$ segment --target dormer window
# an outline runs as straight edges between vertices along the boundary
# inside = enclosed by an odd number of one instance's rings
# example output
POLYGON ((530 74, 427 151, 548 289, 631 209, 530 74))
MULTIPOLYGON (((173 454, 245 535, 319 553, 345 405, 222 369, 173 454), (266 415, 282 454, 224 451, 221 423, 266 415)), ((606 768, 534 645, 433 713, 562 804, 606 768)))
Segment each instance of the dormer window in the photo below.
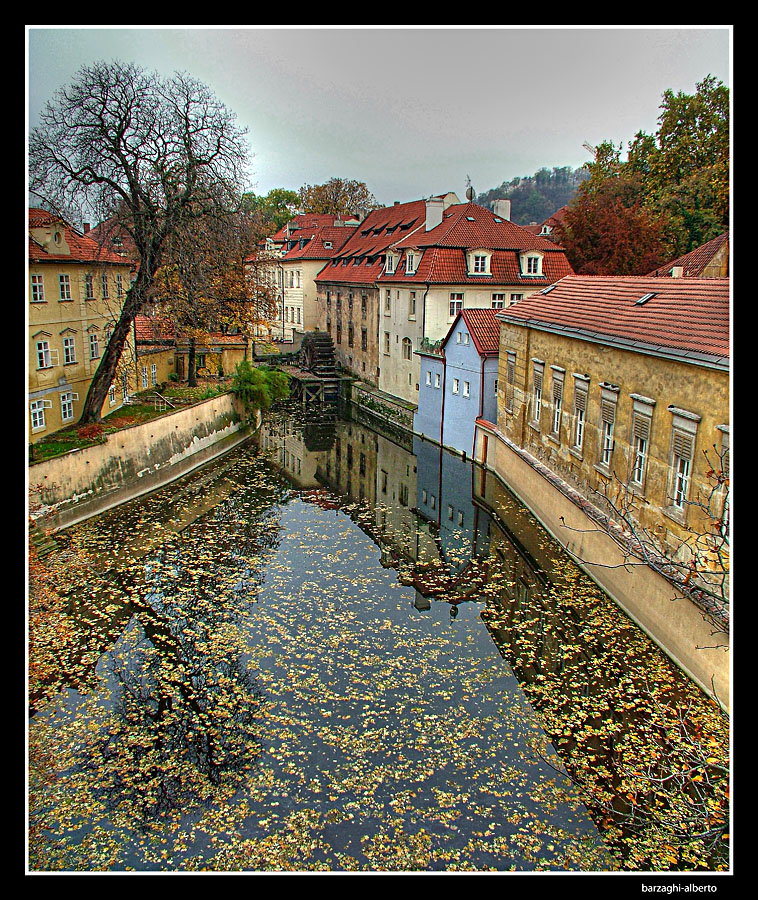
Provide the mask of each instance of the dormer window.
POLYGON ((388 252, 386 255, 385 266, 385 273, 391 274, 395 272, 395 265, 396 261, 394 255, 388 252))
POLYGON ((467 252, 467 257, 468 275, 491 275, 490 266, 491 252, 487 250, 479 249, 467 252))
POLYGON ((521 268, 521 274, 528 276, 543 276, 542 265, 543 257, 541 253, 530 251, 520 254, 521 268))
POLYGON ((417 259, 416 254, 412 251, 408 251, 406 254, 406 274, 413 274, 416 272, 417 264, 417 259))

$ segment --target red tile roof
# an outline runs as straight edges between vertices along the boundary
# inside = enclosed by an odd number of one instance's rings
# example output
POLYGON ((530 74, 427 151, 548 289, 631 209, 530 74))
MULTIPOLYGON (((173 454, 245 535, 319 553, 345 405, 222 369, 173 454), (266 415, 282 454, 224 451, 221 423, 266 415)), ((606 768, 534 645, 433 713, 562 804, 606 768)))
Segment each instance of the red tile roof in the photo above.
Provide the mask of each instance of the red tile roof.
POLYGON ((477 350, 480 355, 498 355, 499 351, 500 331, 500 324, 496 316, 497 310, 489 308, 471 308, 461 310, 443 342, 444 347, 455 328, 459 319, 463 318, 477 350))
MULTIPOLYGON (((138 344, 170 344, 186 342, 187 338, 182 335, 181 331, 173 321, 163 316, 139 314, 134 319, 135 337, 138 344)), ((221 332, 209 332, 209 338, 212 345, 237 345, 245 343, 245 336, 240 334, 229 334, 221 332)))
POLYGON ((705 269, 712 261, 714 257, 729 240, 729 231, 702 245, 694 250, 656 269, 649 274, 653 276, 671 276, 671 270, 676 267, 681 267, 683 271, 683 277, 700 277, 705 269))
MULTIPOLYGON (((285 261, 296 259, 316 259, 327 260, 340 250, 355 231, 355 226, 336 226, 332 224, 326 224, 303 229, 291 235, 291 239, 297 242, 291 250, 286 250, 280 260, 285 261), (305 242, 301 248, 300 244, 301 240, 305 242)), ((334 217, 329 217, 331 222, 334 217)))
POLYGON ((31 208, 29 212, 29 229, 45 228, 59 222, 62 226, 65 240, 70 250, 70 254, 50 252, 54 249, 52 245, 42 246, 30 232, 28 250, 29 260, 34 262, 53 261, 61 263, 80 263, 84 262, 109 263, 128 265, 129 261, 100 245, 88 235, 80 233, 58 216, 37 208, 31 208))
POLYGON ((730 350, 730 294, 729 279, 690 279, 620 276, 584 276, 570 275, 551 287, 532 295, 497 313, 498 320, 545 329, 578 339, 609 343, 629 350, 683 358, 693 363, 727 368, 730 350))

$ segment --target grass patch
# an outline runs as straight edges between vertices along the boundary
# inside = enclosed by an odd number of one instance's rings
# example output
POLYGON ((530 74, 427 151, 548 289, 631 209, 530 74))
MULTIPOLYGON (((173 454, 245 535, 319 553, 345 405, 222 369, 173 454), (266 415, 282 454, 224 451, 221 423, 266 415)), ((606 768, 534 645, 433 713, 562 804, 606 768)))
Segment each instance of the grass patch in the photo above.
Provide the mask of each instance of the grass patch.
POLYGON ((169 414, 182 406, 214 397, 229 390, 232 381, 226 379, 207 383, 200 383, 195 387, 179 384, 168 384, 159 393, 176 406, 163 409, 154 402, 155 390, 148 390, 134 395, 133 402, 104 417, 100 422, 86 425, 73 424, 50 434, 30 446, 29 459, 31 463, 42 461, 79 449, 105 442, 107 435, 169 414))

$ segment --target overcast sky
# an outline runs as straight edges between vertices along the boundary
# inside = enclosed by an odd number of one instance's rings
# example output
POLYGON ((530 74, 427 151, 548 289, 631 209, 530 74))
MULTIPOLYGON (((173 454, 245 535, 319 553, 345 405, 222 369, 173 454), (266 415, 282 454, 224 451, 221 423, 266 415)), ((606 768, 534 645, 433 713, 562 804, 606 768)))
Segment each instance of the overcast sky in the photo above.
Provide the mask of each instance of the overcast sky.
POLYGON ((697 83, 710 73, 731 87, 731 26, 477 26, 433 26, 428 28, 309 26, 149 26, 28 26, 27 82, 29 126, 57 89, 69 83, 81 65, 117 59, 168 75, 182 69, 209 86, 247 129, 252 156, 251 188, 260 195, 277 186, 295 190, 306 184, 320 184, 333 177, 363 181, 382 205, 453 191, 463 200, 468 176, 478 194, 544 167, 581 166, 589 157, 582 144, 610 140, 625 147, 638 130, 654 133, 664 90, 694 94, 697 83))

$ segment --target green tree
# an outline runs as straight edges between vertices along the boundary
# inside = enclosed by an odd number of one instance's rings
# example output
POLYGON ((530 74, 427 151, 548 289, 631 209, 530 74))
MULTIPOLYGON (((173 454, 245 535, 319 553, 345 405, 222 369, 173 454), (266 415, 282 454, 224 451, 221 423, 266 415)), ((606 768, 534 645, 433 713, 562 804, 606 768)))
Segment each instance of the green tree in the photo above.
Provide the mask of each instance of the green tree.
POLYGON ((290 391, 289 378, 285 373, 267 366, 252 366, 249 360, 244 359, 236 368, 232 389, 233 393, 243 404, 248 416, 252 416, 257 410, 266 411, 278 400, 287 399, 290 391))
POLYGON ((238 207, 246 175, 248 151, 244 130, 238 127, 234 116, 205 85, 180 72, 167 79, 132 64, 102 62, 82 67, 69 86, 59 91, 40 116, 40 125, 31 130, 29 144, 30 192, 47 206, 71 218, 71 209, 84 209, 99 222, 115 217, 132 242, 137 254, 137 276, 126 297, 85 399, 80 422, 97 422, 135 318, 148 304, 168 239, 191 222, 207 222, 238 207))
POLYGON ((258 240, 275 233, 295 216, 299 207, 300 199, 298 192, 282 188, 274 188, 264 196, 258 196, 251 192, 245 193, 243 197, 243 208, 249 217, 253 235, 258 240))

